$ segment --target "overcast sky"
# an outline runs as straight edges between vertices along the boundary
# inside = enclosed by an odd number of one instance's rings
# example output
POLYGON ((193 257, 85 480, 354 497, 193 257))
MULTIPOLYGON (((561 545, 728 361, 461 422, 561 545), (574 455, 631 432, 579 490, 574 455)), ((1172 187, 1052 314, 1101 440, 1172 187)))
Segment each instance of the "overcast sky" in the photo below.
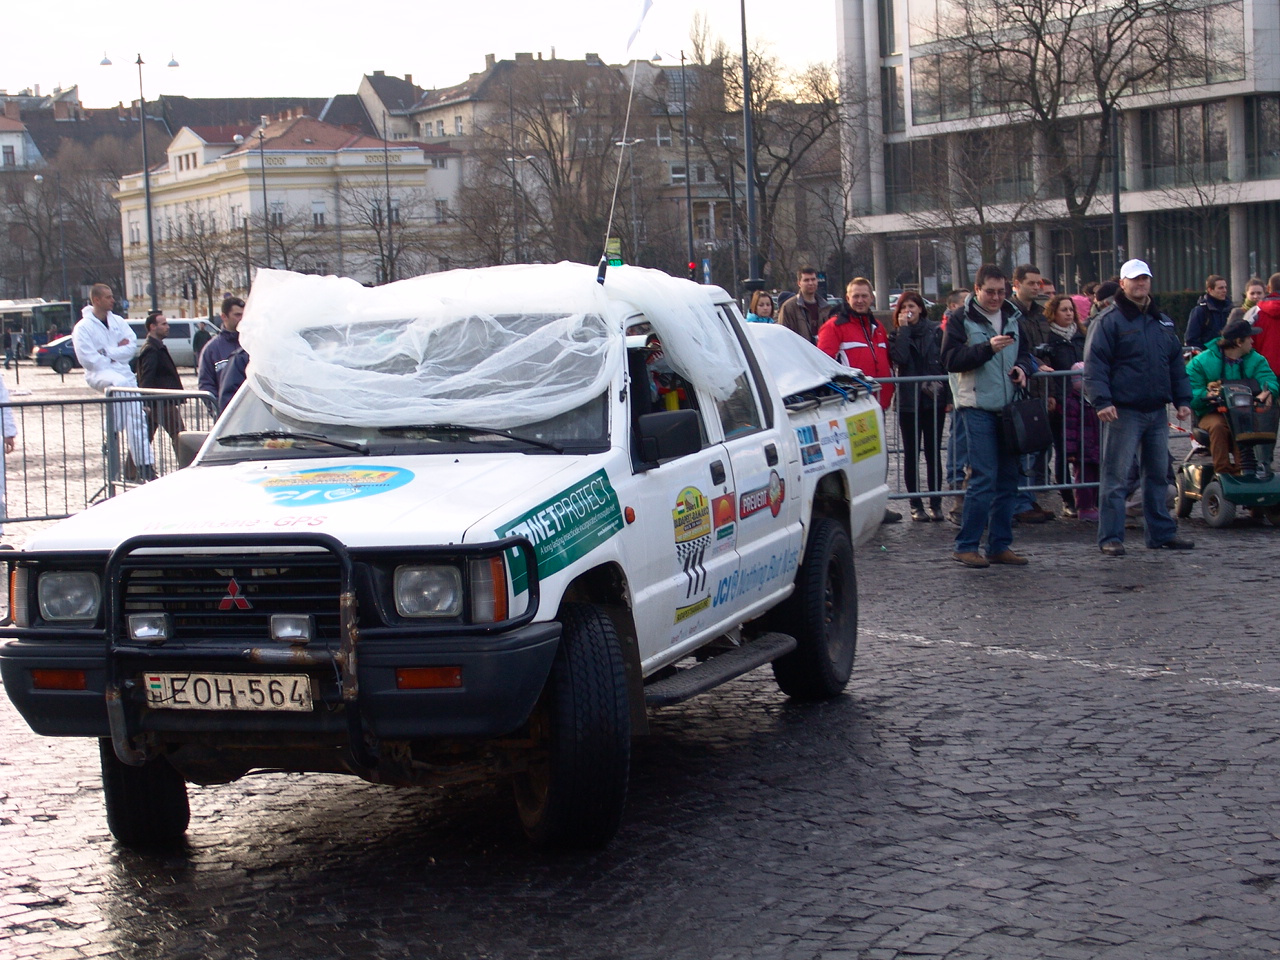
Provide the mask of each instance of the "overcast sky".
MULTIPOLYGON (((59 4, 11 3, 4 14, 6 42, 0 61, 0 88, 12 93, 39 84, 42 94, 78 83, 84 105, 98 108, 138 98, 138 75, 133 63, 139 51, 144 59, 143 82, 148 99, 162 93, 198 97, 266 95, 315 96, 355 92, 361 76, 379 69, 400 77, 409 72, 417 84, 426 88, 451 86, 482 70, 486 53, 509 59, 518 51, 578 60, 589 51, 614 64, 660 52, 678 62, 680 49, 688 49, 691 20, 697 10, 707 13, 712 31, 736 49, 740 46, 740 0, 654 0, 629 54, 626 44, 641 15, 643 0, 587 1, 477 0, 473 2, 405 0, 315 0, 307 5, 256 0, 220 0, 214 3, 132 0, 116 3, 65 0, 59 4), (171 56, 181 64, 176 70, 165 68, 171 56), (99 66, 105 52, 113 66, 99 66)), ((835 0, 746 0, 749 37, 797 65, 835 59, 835 0)))

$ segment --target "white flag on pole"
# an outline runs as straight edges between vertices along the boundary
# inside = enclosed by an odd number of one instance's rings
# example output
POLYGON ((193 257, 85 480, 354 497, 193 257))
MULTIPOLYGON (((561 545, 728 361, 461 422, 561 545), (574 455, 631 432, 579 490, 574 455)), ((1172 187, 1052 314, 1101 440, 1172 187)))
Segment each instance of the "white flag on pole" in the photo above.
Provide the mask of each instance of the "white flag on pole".
POLYGON ((643 0, 641 13, 639 19, 629 37, 627 45, 627 50, 629 52, 639 33, 643 25, 646 16, 652 6, 653 0, 643 0))

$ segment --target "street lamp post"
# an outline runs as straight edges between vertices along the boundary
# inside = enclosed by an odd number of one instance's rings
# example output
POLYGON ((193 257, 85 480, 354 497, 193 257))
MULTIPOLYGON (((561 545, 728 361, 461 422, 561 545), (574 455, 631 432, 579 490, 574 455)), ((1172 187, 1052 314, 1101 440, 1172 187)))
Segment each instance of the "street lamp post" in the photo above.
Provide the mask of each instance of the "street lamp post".
MULTIPOLYGON (((156 283, 156 269, 151 189, 150 189, 145 106, 145 97, 143 92, 142 69, 144 62, 139 52, 135 61, 138 70, 139 92, 139 112, 143 161, 144 194, 147 225, 147 233, 151 310, 158 310, 158 293, 156 283)), ((100 66, 112 66, 111 60, 104 54, 104 58, 100 62, 100 66)), ((172 55, 167 67, 174 68, 180 66, 172 55)))
MULTIPOLYGON (((61 184, 60 171, 55 170, 55 187, 57 194, 57 210, 59 233, 59 246, 61 273, 61 299, 69 302, 66 262, 62 189, 61 184)), ((44 177, 37 173, 34 177, 35 183, 43 183, 44 177)))
MULTIPOLYGON (((264 226, 264 242, 266 254, 266 267, 271 269, 270 232, 270 212, 268 206, 268 199, 265 166, 265 136, 264 131, 268 118, 260 115, 260 124, 256 135, 259 143, 264 226)), ((245 222, 246 280, 246 290, 250 286, 248 275, 248 221, 246 217, 245 222)), ((234 143, 242 146, 245 142, 245 137, 237 133, 233 138, 234 143)))
POLYGON ((754 174, 755 169, 753 127, 751 100, 752 93, 745 9, 745 0, 740 0, 742 43, 744 152, 744 170, 746 185, 746 207, 748 258, 748 277, 744 282, 745 288, 750 291, 761 289, 763 285, 758 247, 754 174))
POLYGON ((387 256, 385 275, 385 282, 394 282, 396 258, 393 241, 393 237, 391 188, 389 170, 389 145, 387 139, 387 115, 384 110, 383 117, 383 140, 384 170, 386 197, 386 224, 387 256))
POLYGON ((517 163, 535 161, 535 155, 526 155, 522 156, 506 156, 504 162, 508 163, 511 176, 513 201, 512 215, 513 221, 513 255, 517 263, 523 262, 523 243, 521 231, 521 192, 517 178, 517 163))

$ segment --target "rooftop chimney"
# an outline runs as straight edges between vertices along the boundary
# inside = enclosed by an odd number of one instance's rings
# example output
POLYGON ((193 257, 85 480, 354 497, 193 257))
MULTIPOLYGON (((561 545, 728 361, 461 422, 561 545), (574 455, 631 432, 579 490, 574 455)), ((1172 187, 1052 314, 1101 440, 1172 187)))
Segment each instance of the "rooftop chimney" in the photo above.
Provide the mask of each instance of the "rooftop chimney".
POLYGON ((374 77, 385 77, 385 71, 381 70, 376 70, 372 73, 374 77))
POLYGON ((404 77, 405 82, 412 85, 413 81, 412 74, 406 73, 404 77))
POLYGON ((8 119, 21 122, 21 108, 19 102, 15 100, 6 100, 4 104, 4 116, 8 119))
POLYGON ((485 54, 485 65, 486 69, 493 69, 496 63, 496 56, 492 53, 485 54))

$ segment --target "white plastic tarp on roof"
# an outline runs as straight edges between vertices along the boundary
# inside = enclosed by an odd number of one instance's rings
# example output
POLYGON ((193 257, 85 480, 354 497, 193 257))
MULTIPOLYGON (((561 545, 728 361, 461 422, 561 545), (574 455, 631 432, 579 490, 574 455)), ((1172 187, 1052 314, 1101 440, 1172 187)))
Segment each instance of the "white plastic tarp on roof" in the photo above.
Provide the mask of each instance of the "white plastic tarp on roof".
POLYGON ((621 362, 623 322, 638 309, 653 326, 678 372, 717 397, 727 398, 745 365, 705 288, 650 269, 610 268, 604 286, 597 284, 595 267, 563 263, 448 271, 368 289, 354 280, 260 270, 240 328, 242 344, 251 357, 247 377, 249 388, 279 413, 296 420, 355 425, 458 424, 506 429, 542 421, 574 409, 605 390, 621 362))
POLYGON ((862 370, 848 367, 823 352, 803 337, 780 324, 748 323, 746 327, 760 362, 770 370, 783 397, 797 394, 816 388, 836 378, 862 374, 862 370))

